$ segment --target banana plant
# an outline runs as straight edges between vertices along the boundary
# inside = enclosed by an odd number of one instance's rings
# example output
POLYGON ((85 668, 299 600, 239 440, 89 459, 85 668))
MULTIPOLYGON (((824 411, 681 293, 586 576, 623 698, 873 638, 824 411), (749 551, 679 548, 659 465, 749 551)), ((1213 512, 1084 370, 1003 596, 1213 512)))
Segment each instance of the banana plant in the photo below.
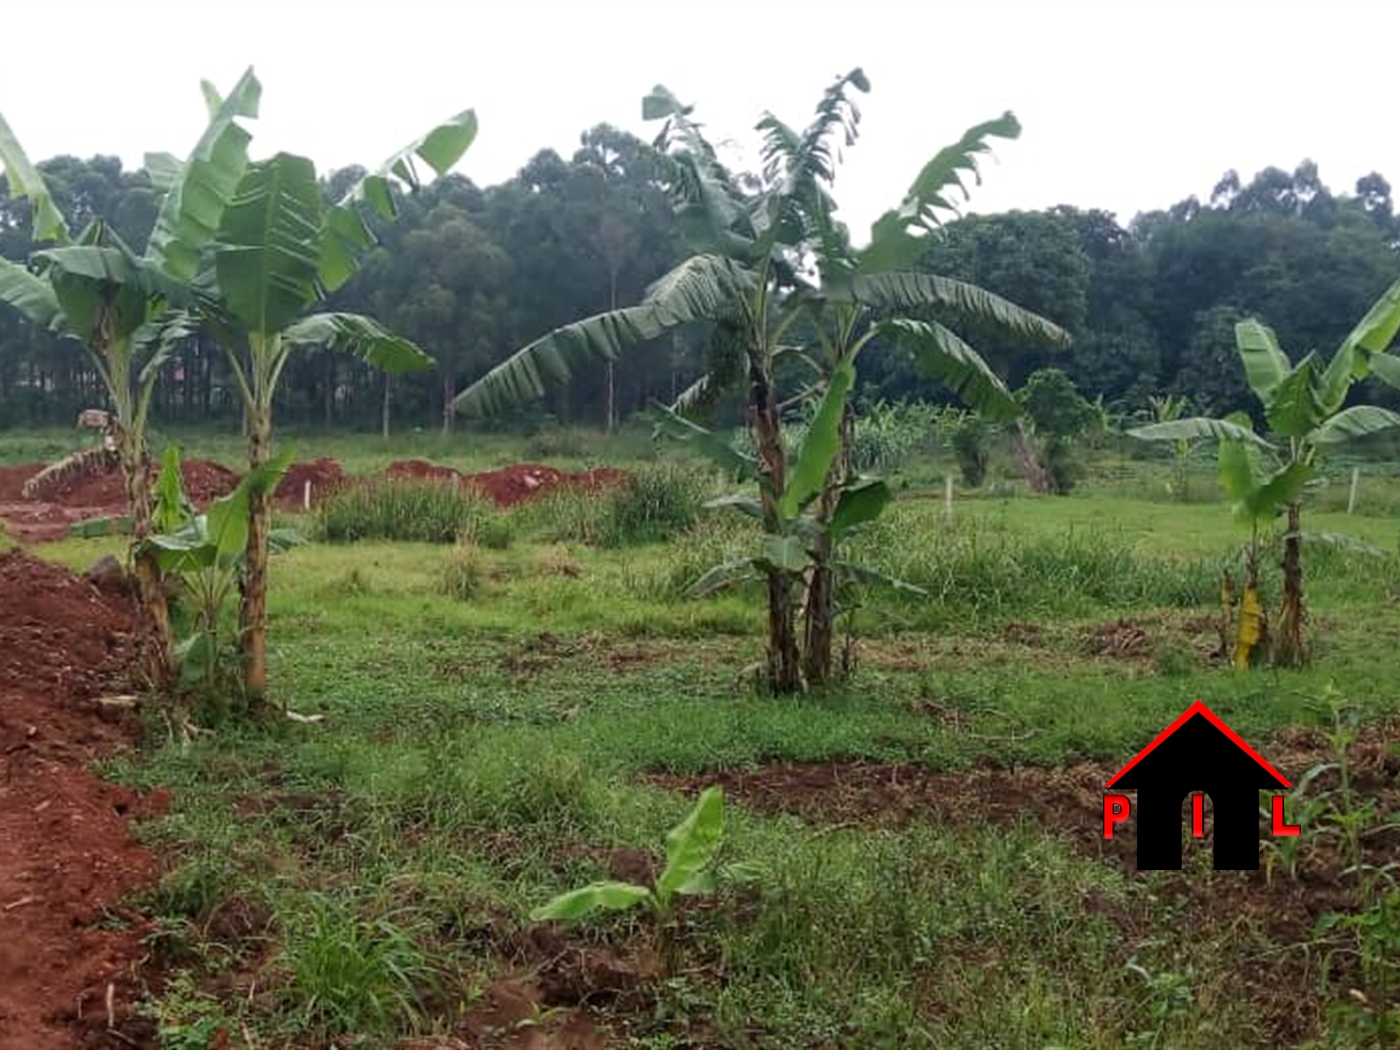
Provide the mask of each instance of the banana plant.
POLYGON ((1251 524, 1252 537, 1241 616, 1241 631, 1258 616, 1261 629, 1247 628, 1252 644, 1236 644, 1236 664, 1253 662, 1252 651, 1269 635, 1258 597, 1258 537, 1260 524, 1286 513, 1287 523, 1283 538, 1283 595, 1276 631, 1272 635, 1272 659, 1277 666, 1296 667, 1307 663, 1306 616, 1302 562, 1301 506, 1306 485, 1317 476, 1319 455, 1335 445, 1400 426, 1400 414, 1372 405, 1344 405, 1353 386, 1371 375, 1400 386, 1398 360, 1386 353, 1400 328, 1400 281, 1396 281, 1372 306, 1327 362, 1313 351, 1294 364, 1280 346, 1273 330, 1254 319, 1236 325, 1236 343, 1249 385, 1260 402, 1277 446, 1255 434, 1247 419, 1236 416, 1225 420, 1194 418, 1154 424, 1130 431, 1131 436, 1150 441, 1219 440, 1221 485, 1234 502, 1236 518, 1251 524), (1246 617, 1243 602, 1247 600, 1259 610, 1246 617), (1261 466, 1264 453, 1272 457, 1268 467, 1261 466))
MULTIPOLYGON (((868 90, 866 75, 856 68, 825 92, 812 125, 799 135, 768 114, 757 125, 766 138, 764 170, 756 179, 743 180, 724 168, 689 107, 659 84, 643 100, 643 119, 663 122, 655 145, 669 159, 672 199, 693 255, 654 283, 640 303, 564 325, 524 347, 461 392, 453 403, 466 416, 487 416, 518 407, 589 367, 605 367, 631 346, 650 342, 684 325, 705 324, 714 328, 715 359, 709 372, 678 398, 673 408, 686 412, 730 386, 743 386, 747 423, 761 484, 758 501, 767 534, 777 542, 791 538, 792 518, 778 505, 790 473, 783 437, 784 411, 827 390, 840 366, 875 336, 910 347, 929 371, 960 392, 1000 387, 1000 382, 977 354, 939 321, 901 316, 929 308, 953 317, 989 319, 1038 338, 1062 336, 1054 326, 972 285, 911 271, 943 216, 955 213, 954 196, 994 137, 1014 137, 1020 130, 1012 114, 976 126, 925 164, 903 201, 873 224, 869 247, 854 252, 843 228, 833 221, 829 185, 834 177, 841 137, 853 142, 857 115, 847 93, 868 90), (816 330, 836 333, 822 364, 792 341, 793 332, 816 330), (779 386, 779 368, 789 361, 811 380, 786 396, 779 386), (813 260, 822 260, 817 280, 811 272, 813 260)), ((818 620, 816 658, 805 674, 791 598, 796 579, 775 560, 767 559, 769 686, 776 695, 800 690, 807 676, 820 683, 829 671, 829 600, 805 601, 818 620)), ((816 588, 830 583, 824 562, 813 578, 816 588)))
MULTIPOLYGON (((1197 442, 1183 438, 1172 442, 1173 464, 1173 481, 1168 488, 1179 502, 1189 502, 1190 458, 1197 442)), ((1183 396, 1162 395, 1149 397, 1150 412, 1153 422, 1162 423, 1183 419, 1188 407, 1188 400, 1183 396)))
POLYGON ((0 258, 0 298, 35 325, 84 345, 114 407, 116 449, 125 480, 132 529, 131 566, 136 580, 143 670, 151 685, 162 686, 170 679, 171 641, 165 594, 153 560, 135 555, 151 528, 151 458, 146 438, 149 404, 160 370, 179 340, 190 333, 190 319, 177 309, 186 300, 182 283, 165 269, 159 234, 187 228, 218 199, 200 179, 208 157, 216 153, 230 163, 247 143, 236 118, 256 113, 256 84, 245 78, 216 113, 185 165, 170 171, 156 229, 144 255, 139 256, 99 219, 73 238, 45 183, 6 121, 0 116, 0 159, 13 192, 31 200, 34 242, 51 245, 32 254, 28 267, 0 258))
MULTIPOLYGON (((818 345, 792 352, 815 378, 811 392, 818 394, 871 344, 902 347, 928 377, 942 381, 957 397, 991 421, 1011 421, 1021 414, 1018 402, 980 355, 946 324, 975 319, 1032 342, 1067 346, 1069 335, 1053 323, 977 286, 913 269, 946 215, 957 213, 956 192, 969 196, 964 174, 979 179, 977 156, 989 151, 991 138, 1015 139, 1021 126, 1012 112, 970 128, 958 142, 940 150, 925 165, 898 207, 888 211, 873 225, 869 245, 856 250, 830 190, 837 172, 837 145, 856 143, 860 114, 847 92, 870 90, 863 72, 857 69, 835 81, 820 101, 813 122, 800 134, 769 112, 762 120, 764 176, 777 200, 773 208, 806 231, 804 247, 817 280, 799 283, 792 296, 818 345)), ((803 578, 803 670, 807 685, 821 685, 833 671, 834 606, 839 576, 831 556, 836 531, 819 528, 810 568, 803 578)), ((851 477, 856 414, 847 399, 838 431, 838 448, 829 482, 813 509, 819 524, 829 524, 846 479, 851 477)))
MULTIPOLYGON (((691 444, 735 479, 758 483, 759 498, 742 492, 710 501, 709 506, 729 508, 764 522, 768 526, 751 555, 712 567, 688 588, 687 595, 698 598, 735 584, 777 576, 791 583, 810 577, 819 567, 830 573, 832 602, 839 585, 881 583, 921 595, 923 590, 836 557, 837 545, 854 531, 879 517, 891 500, 891 489, 882 479, 833 472, 842 450, 842 432, 848 399, 856 375, 853 360, 836 367, 802 439, 783 487, 777 490, 755 461, 709 430, 660 404, 653 408, 659 434, 691 444)), ((779 613, 793 616, 791 605, 779 613)))
MULTIPOLYGON (((229 597, 244 578, 250 503, 255 492, 273 492, 290 463, 290 450, 242 478, 232 493, 214 500, 204 512, 196 511, 184 491, 178 449, 173 445, 167 449, 155 491, 154 532, 144 543, 165 576, 178 580, 183 593, 191 599, 194 610, 190 633, 174 647, 180 678, 188 683, 198 681, 211 693, 217 685, 226 647, 222 629, 223 612, 229 597)), ((269 534, 269 547, 275 554, 301 542, 300 536, 291 529, 275 529, 269 534)))
POLYGON ((760 875, 754 865, 740 864, 720 866, 718 862, 724 842, 725 824, 722 787, 712 786, 703 791, 688 816, 666 835, 666 865, 651 887, 613 880, 598 881, 561 895, 529 913, 532 921, 576 922, 605 911, 621 911, 645 905, 655 921, 668 974, 675 974, 677 960, 674 932, 676 906, 680 897, 715 894, 721 879, 734 882, 752 881, 760 875))
MULTIPOLYGON (((189 289, 198 322, 214 336, 228 359, 247 417, 249 472, 255 476, 272 462, 273 408, 278 382, 292 353, 320 347, 351 353, 389 373, 430 367, 433 360, 410 342, 390 332, 369 317, 343 312, 316 312, 315 307, 352 277, 374 242, 371 221, 392 221, 398 214, 397 194, 415 189, 454 166, 476 138, 476 113, 467 109, 396 152, 349 189, 339 202, 325 205, 313 162, 285 151, 260 162, 248 160, 247 136, 207 140, 184 166, 161 154, 148 159, 148 166, 172 183, 151 239, 151 253, 163 272, 189 289)), ((260 703, 266 694, 266 594, 271 521, 271 490, 259 485, 249 489, 240 636, 245 658, 244 689, 250 703, 260 703)), ((250 68, 229 99, 203 85, 211 114, 255 115, 260 89, 250 68)))

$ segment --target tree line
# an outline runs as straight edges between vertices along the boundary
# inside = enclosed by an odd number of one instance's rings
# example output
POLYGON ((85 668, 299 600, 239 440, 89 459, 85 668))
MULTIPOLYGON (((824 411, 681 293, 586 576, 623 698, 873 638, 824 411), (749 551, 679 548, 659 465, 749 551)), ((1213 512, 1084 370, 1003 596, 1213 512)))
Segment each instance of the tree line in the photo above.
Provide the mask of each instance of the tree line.
MULTIPOLYGON (((1247 182, 1231 170, 1205 201, 1192 197, 1121 224, 1109 212, 1068 207, 968 216, 943 226, 914 268, 975 283, 1059 324, 1073 336, 1070 347, 1053 351, 992 329, 968 335, 1013 389, 1046 364, 1064 368, 1085 396, 1128 411, 1146 407, 1150 394, 1185 395, 1196 411, 1218 415, 1255 408, 1235 347, 1234 323, 1251 315, 1267 317, 1287 346, 1329 347, 1396 276, 1400 230, 1388 181, 1375 172, 1358 180, 1350 192, 1335 192, 1323 182, 1316 165, 1306 160, 1291 172, 1268 167, 1247 182)), ((414 341, 437 360, 433 371, 391 377, 341 353, 318 351, 290 360, 277 394, 277 415, 291 425, 366 428, 452 427, 452 396, 529 341, 578 318, 640 301, 650 283, 686 257, 681 225, 665 190, 669 159, 632 134, 602 124, 583 133, 572 157, 541 150, 513 179, 486 189, 454 174, 403 198, 399 220, 376 230, 379 242, 354 278, 329 298, 333 308, 369 314, 414 341)), ((630 349, 616 367, 552 386, 544 402, 496 426, 549 416, 562 422, 609 425, 657 400, 669 403, 711 366, 717 340, 697 326, 630 349)), ((0 426, 70 423, 82 408, 103 406, 103 385, 79 345, 46 334, 0 307, 0 426)), ((125 171, 117 158, 60 156, 39 164, 56 203, 75 225, 101 217, 131 246, 146 244, 160 200, 148 171, 125 171)), ((241 403, 223 357, 205 335, 187 339, 164 364, 153 396, 152 419, 168 424, 239 419, 241 403)), ((921 374, 909 355, 878 354, 861 376, 858 400, 946 400, 948 392, 921 374)), ((22 262, 32 250, 30 207, 0 177, 0 256, 22 262)), ((322 179, 325 198, 334 201, 365 172, 346 167, 322 179)), ((1394 404, 1395 392, 1380 386, 1360 393, 1371 404, 1394 404)))

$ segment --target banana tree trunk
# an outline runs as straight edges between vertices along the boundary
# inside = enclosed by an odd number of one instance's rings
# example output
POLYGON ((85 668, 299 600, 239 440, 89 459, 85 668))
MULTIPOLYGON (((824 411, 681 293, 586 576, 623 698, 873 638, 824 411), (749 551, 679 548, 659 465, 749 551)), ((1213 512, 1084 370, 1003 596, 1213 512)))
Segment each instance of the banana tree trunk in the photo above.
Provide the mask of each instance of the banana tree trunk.
MULTIPOLYGON (((835 603, 834 546, 830 533, 822 532, 812 550, 814 564, 808 575, 804 609, 804 642, 803 665, 808 687, 818 687, 827 684, 833 676, 833 658, 835 603)), ((836 490, 853 472, 854 436, 854 415, 848 404, 844 409, 840 429, 841 447, 817 506, 817 519, 824 524, 829 523, 836 504, 836 490)))
MULTIPOLYGON (((796 618, 792 598, 792 576, 780 569, 770 569, 766 574, 768 603, 767 677, 770 691, 775 695, 785 695, 801 691, 802 683, 799 651, 796 634, 796 618)), ((774 492, 781 492, 784 487, 786 459, 781 439, 780 418, 769 375, 761 362, 751 361, 750 371, 751 391, 749 417, 762 473, 768 478, 774 492)), ((771 534, 778 531, 780 518, 775 500, 766 490, 762 496, 765 527, 771 534)))
POLYGON ((455 377, 450 370, 443 368, 440 374, 442 399, 442 433, 444 437, 452 435, 454 420, 454 412, 452 402, 455 385, 455 377))
MULTIPOLYGON (((254 487, 250 493, 248 538, 246 546, 242 601, 240 607, 240 625, 244 663, 244 689, 249 706, 260 706, 266 698, 267 678, 266 632, 266 606, 269 552, 268 546, 273 492, 254 487)), ((264 404, 250 410, 249 468, 256 469, 269 461, 271 453, 271 409, 264 404)))
POLYGON ((805 614, 803 667, 807 684, 812 687, 823 686, 831 680, 833 672, 834 600, 834 578, 831 566, 831 545, 829 537, 821 537, 815 550, 816 562, 811 571, 808 584, 805 614))
POLYGON ((163 577, 153 552, 138 553, 139 547, 152 533, 152 462, 144 437, 123 426, 118 445, 132 526, 132 538, 130 550, 137 602, 137 630, 142 674, 153 689, 166 688, 173 678, 173 657, 172 634, 163 577))
POLYGON ((1308 656, 1304 636, 1306 618, 1303 575, 1301 560, 1301 540, 1299 534, 1301 509, 1299 501, 1288 504, 1288 534, 1284 544, 1282 605, 1274 644, 1273 655, 1275 666, 1300 667, 1307 663, 1308 656))
POLYGON ((1233 661, 1235 668, 1242 669, 1257 665, 1260 655, 1269 651, 1269 627, 1266 608, 1263 604, 1260 581, 1260 545, 1256 526, 1247 549, 1245 585, 1241 594, 1233 661))

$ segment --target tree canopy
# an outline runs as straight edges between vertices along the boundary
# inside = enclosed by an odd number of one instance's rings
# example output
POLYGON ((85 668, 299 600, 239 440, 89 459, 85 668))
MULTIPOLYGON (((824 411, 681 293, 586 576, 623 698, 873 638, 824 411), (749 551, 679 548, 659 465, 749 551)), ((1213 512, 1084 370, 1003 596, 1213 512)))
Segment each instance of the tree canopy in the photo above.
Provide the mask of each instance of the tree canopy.
MULTIPOLYGON (((992 365, 1014 388, 1046 363, 1064 369, 1084 396, 1135 411, 1153 394, 1180 393, 1211 414, 1257 410, 1234 349, 1234 324, 1246 316, 1268 317, 1286 345, 1307 349, 1332 346, 1400 270, 1400 229, 1388 180, 1369 173, 1346 192, 1330 189, 1315 164, 1305 160, 1291 171, 1270 166, 1248 180, 1227 171, 1205 201, 1192 197, 1122 222, 1108 212, 1068 207, 968 216, 945 224, 913 268, 972 282, 1057 322, 1073 335, 1072 347, 1053 354, 1000 332, 969 332, 992 365)), ((381 243, 330 301, 333 308, 370 313, 413 340, 437 360, 435 371, 394 378, 389 394, 398 426, 450 426, 449 397, 521 345, 577 317, 639 302, 652 282, 684 258, 682 229, 664 189, 668 160, 644 141, 607 124, 585 130, 572 157, 542 150, 506 183, 485 188, 451 175, 402 200, 401 220, 376 231, 381 243)), ((0 426, 71 421, 78 409, 101 405, 102 388, 83 353, 0 309, 0 426)), ((155 222, 158 195, 150 172, 124 170, 117 158, 59 156, 39 164, 59 210, 77 225, 98 216, 139 252, 155 222)), ((289 423, 369 427, 381 421, 385 379, 363 363, 329 351, 291 360, 279 394, 278 415, 289 423)), ((163 369, 152 412, 157 424, 237 417, 239 403, 222 360, 204 338, 193 338, 173 353, 163 369)), ((629 352, 616 373, 618 410, 625 417, 655 399, 669 401, 710 367, 711 333, 697 328, 629 352)), ((872 356, 863 371, 861 397, 943 400, 948 393, 920 373, 906 354, 872 356)), ((563 420, 602 424, 607 408, 602 375, 557 387, 538 410, 563 420)), ((29 202, 13 197, 0 176, 0 257, 21 261, 32 251, 29 202)), ((363 172, 351 167, 323 178, 326 199, 337 199, 363 172)), ((1358 395, 1375 404, 1397 404, 1393 390, 1369 383, 1358 395)))

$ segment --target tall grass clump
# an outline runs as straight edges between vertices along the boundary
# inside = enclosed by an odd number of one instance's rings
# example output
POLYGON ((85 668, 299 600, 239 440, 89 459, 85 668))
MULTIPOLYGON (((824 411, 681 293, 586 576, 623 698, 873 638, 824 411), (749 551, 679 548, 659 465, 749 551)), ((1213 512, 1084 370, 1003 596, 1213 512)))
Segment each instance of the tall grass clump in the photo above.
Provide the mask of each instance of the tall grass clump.
POLYGON ((446 596, 467 601, 479 594, 484 583, 486 571, 480 549, 476 544, 470 541, 459 540, 448 552, 441 569, 441 589, 446 596))
POLYGON ((662 464, 643 468, 618 485, 598 493, 575 488, 561 488, 519 507, 513 514, 518 528, 545 542, 576 542, 604 548, 614 548, 668 541, 694 525, 712 488, 711 476, 694 468, 673 464, 662 464))
POLYGON ((382 540, 437 543, 452 543, 461 538, 472 538, 483 523, 495 514, 495 508, 483 497, 439 481, 389 478, 371 480, 339 490, 324 502, 318 514, 320 537, 328 542, 351 542, 363 540, 382 540))
POLYGON ((878 604, 897 603, 901 611, 916 610, 922 618, 997 618, 1086 611, 1095 606, 1115 608, 1189 607, 1207 603, 1218 593, 1219 559, 1201 558, 1187 560, 1139 554, 1124 540, 1101 534, 1070 532, 1054 537, 1025 537, 986 529, 975 523, 946 524, 893 519, 882 522, 851 544, 851 559, 928 591, 926 598, 875 592, 870 597, 878 604))
POLYGON ((289 932, 280 962, 289 975, 289 1003, 300 1013, 299 1026, 306 1032, 322 1038, 347 1034, 360 1036, 401 1031, 415 1022, 420 1012, 419 990, 432 979, 428 960, 409 932, 387 915, 358 915, 351 903, 322 894, 312 894, 306 912, 288 919, 289 932))
POLYGON ((709 477, 692 469, 671 464, 661 464, 638 471, 606 496, 600 541, 602 546, 617 547, 669 540, 693 526, 699 517, 703 503, 710 493, 711 483, 709 477))

